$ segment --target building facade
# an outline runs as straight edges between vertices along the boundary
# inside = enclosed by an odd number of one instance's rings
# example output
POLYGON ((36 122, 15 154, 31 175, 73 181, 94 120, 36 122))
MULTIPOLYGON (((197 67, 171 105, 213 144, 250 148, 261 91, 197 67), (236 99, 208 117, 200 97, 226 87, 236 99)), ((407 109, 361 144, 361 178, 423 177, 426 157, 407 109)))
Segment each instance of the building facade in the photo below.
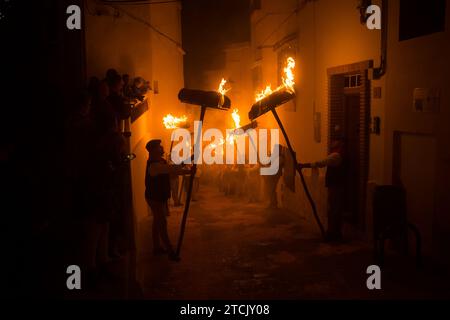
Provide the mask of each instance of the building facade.
POLYGON ((155 138, 162 139, 166 152, 170 147, 170 131, 164 128, 162 118, 169 113, 178 115, 186 113, 186 107, 178 101, 178 92, 184 86, 183 73, 183 52, 181 44, 181 4, 176 2, 151 5, 116 4, 110 5, 91 0, 85 4, 85 30, 87 75, 104 78, 106 70, 113 67, 121 74, 130 74, 130 79, 139 76, 150 82, 151 89, 147 97, 148 111, 142 113, 131 125, 130 151, 138 156, 132 162, 132 175, 133 205, 137 223, 148 216, 149 212, 144 198, 146 161, 148 156, 145 146, 148 140, 155 138))
MULTIPOLYGON (((341 135, 346 138, 353 179, 347 187, 349 195, 346 218, 349 233, 369 240, 372 235, 372 192, 376 185, 401 184, 406 190, 408 220, 417 226, 423 238, 424 253, 440 261, 449 261, 446 247, 449 243, 450 209, 447 201, 449 186, 449 144, 450 133, 447 125, 450 111, 450 84, 445 78, 450 68, 450 64, 447 58, 450 52, 449 7, 445 1, 417 8, 405 1, 333 1, 329 0, 309 1, 284 1, 262 0, 252 2, 251 26, 253 58, 252 67, 254 91, 262 90, 268 84, 276 87, 281 74, 280 62, 288 55, 296 59, 296 100, 278 110, 300 162, 316 161, 325 157, 334 138, 341 135), (369 29, 366 23, 365 7, 372 4, 381 8, 382 30, 369 29), (417 20, 418 11, 433 19, 417 20)), ((280 195, 283 207, 299 213, 305 220, 314 223, 305 195, 297 177, 295 194, 282 184, 280 195)), ((307 181, 318 207, 322 220, 326 222, 326 189, 324 185, 324 171, 316 172, 306 169, 307 181)), ((270 113, 259 119, 266 127, 276 127, 270 113)))

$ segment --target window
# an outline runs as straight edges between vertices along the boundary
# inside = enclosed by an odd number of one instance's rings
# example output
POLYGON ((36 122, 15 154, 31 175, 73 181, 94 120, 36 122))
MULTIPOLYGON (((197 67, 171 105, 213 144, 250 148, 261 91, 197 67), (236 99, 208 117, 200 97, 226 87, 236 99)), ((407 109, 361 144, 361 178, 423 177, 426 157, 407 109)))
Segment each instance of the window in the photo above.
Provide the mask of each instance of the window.
POLYGON ((344 88, 357 88, 361 86, 361 75, 359 74, 356 74, 352 75, 346 75, 344 78, 344 88))
POLYGON ((442 32, 445 31, 446 0, 421 1, 417 0, 400 0, 399 39, 400 41, 414 38, 438 32, 442 32))

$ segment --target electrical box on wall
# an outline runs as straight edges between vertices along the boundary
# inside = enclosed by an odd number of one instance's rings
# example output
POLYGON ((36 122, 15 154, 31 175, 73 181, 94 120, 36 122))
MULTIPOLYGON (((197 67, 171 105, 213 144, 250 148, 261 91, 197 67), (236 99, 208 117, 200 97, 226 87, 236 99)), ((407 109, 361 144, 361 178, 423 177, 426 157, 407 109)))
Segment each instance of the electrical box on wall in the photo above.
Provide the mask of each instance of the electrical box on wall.
POLYGON ((440 106, 440 90, 436 88, 415 88, 413 95, 413 111, 418 112, 435 113, 439 112, 440 106))
POLYGON ((381 131, 381 118, 378 116, 374 116, 376 117, 371 118, 371 133, 376 135, 380 135, 381 131))

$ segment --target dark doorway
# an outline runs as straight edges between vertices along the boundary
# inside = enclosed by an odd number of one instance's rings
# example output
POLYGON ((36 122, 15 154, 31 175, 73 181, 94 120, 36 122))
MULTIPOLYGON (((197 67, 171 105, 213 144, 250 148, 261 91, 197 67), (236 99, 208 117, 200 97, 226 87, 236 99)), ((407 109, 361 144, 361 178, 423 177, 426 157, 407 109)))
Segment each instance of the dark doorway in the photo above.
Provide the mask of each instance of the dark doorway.
POLYGON ((366 230, 367 217, 366 212, 366 192, 368 175, 369 159, 370 89, 370 81, 368 75, 368 70, 373 67, 373 61, 363 61, 357 63, 328 68, 328 96, 329 100, 328 111, 328 151, 331 151, 330 146, 333 141, 342 137, 346 139, 347 159, 346 192, 344 214, 345 221, 353 227, 349 229, 357 235, 363 236, 366 230))
POLYGON ((360 94, 345 94, 344 111, 344 135, 346 139, 346 147, 347 159, 346 163, 347 169, 345 209, 345 217, 348 222, 357 223, 359 219, 359 212, 360 194, 359 190, 360 168, 359 162, 360 158, 360 94))

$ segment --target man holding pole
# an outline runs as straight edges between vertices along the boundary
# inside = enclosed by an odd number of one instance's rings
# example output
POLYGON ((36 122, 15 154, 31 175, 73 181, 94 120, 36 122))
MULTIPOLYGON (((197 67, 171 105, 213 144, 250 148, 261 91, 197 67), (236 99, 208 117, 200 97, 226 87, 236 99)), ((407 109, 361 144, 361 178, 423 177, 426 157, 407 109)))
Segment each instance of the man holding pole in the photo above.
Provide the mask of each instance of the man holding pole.
POLYGON ((336 139, 331 144, 330 153, 325 159, 316 162, 299 164, 300 169, 305 168, 327 168, 325 180, 325 183, 328 190, 328 229, 326 235, 326 241, 338 241, 342 240, 342 225, 344 205, 346 176, 345 145, 343 139, 336 139))
POLYGON ((170 241, 167 230, 168 201, 171 195, 170 178, 171 175, 182 175, 191 173, 190 169, 183 168, 178 165, 170 165, 164 158, 164 150, 161 144, 161 140, 158 139, 147 142, 146 148, 149 153, 149 158, 147 162, 145 181, 146 190, 145 195, 146 200, 151 209, 153 216, 152 234, 153 242, 153 255, 159 255, 167 253, 171 261, 179 261, 179 257, 175 252, 170 241), (164 247, 162 247, 160 241, 163 242, 164 247))

